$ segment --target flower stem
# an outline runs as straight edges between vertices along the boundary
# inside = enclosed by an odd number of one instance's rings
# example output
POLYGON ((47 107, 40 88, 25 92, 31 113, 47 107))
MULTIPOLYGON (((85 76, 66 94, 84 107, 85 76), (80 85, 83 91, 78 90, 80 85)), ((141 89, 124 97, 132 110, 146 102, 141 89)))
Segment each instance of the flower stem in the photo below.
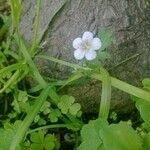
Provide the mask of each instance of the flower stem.
POLYGON ((107 120, 109 113, 110 108, 111 96, 111 79, 108 72, 103 68, 101 66, 100 72, 101 70, 101 74, 98 76, 102 76, 103 80, 102 81, 102 91, 101 100, 100 104, 99 117, 104 119, 107 120))

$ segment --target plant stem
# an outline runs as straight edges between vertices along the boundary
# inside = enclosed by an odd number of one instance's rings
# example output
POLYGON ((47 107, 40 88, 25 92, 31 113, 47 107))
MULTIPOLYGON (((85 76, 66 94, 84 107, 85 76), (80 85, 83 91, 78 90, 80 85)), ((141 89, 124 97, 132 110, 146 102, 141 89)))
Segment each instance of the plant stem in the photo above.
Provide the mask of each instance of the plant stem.
MULTIPOLYGON (((36 128, 36 129, 30 130, 26 133, 29 134, 30 134, 37 131, 45 129, 58 128, 73 128, 71 127, 75 124, 52 124, 54 125, 49 125, 41 127, 36 128)), ((76 129, 76 128, 75 127, 75 129, 76 129)))
POLYGON ((37 37, 39 25, 39 21, 40 13, 40 8, 41 0, 37 0, 36 13, 36 15, 34 25, 34 33, 33 44, 30 51, 31 52, 31 56, 34 56, 34 53, 37 46, 37 37))
POLYGON ((103 120, 107 120, 109 113, 110 108, 111 96, 111 79, 108 72, 103 68, 102 67, 100 68, 101 74, 99 76, 101 75, 103 79, 102 82, 102 91, 101 100, 100 104, 99 117, 105 119, 103 120))
MULTIPOLYGON (((34 76, 43 88, 45 88, 47 84, 44 80, 40 74, 38 70, 34 64, 31 57, 22 40, 20 35, 19 26, 20 11, 18 7, 18 10, 16 5, 16 8, 15 5, 20 4, 14 1, 15 0, 10 0, 11 4, 11 5, 13 20, 16 26, 17 38, 17 39, 19 43, 19 51, 21 50, 22 53, 26 61, 29 65, 31 70, 34 75, 34 76), (16 10, 17 14, 15 12, 16 10)), ((40 6, 40 1, 42 0, 38 0, 37 3, 37 14, 35 24, 35 31, 34 36, 33 49, 34 47, 33 51, 36 47, 37 31, 38 29, 39 16, 40 6)))
MULTIPOLYGON (((127 93, 135 96, 140 98, 144 100, 150 101, 150 93, 142 89, 136 87, 125 82, 120 80, 113 77, 111 77, 111 85, 127 93)), ((46 59, 52 61, 59 63, 63 65, 68 66, 75 69, 90 70, 92 71, 92 69, 87 67, 83 67, 76 64, 71 63, 64 61, 51 57, 43 55, 42 55, 38 56, 38 57, 46 59)), ((103 80, 101 76, 99 75, 101 74, 93 73, 91 76, 91 77, 101 81, 103 80)))
POLYGON ((24 44, 21 39, 21 43, 22 49, 21 49, 24 56, 26 60, 26 61, 29 65, 32 72, 34 76, 41 86, 43 88, 45 88, 47 84, 46 82, 40 74, 31 57, 24 44))
POLYGON ((37 114, 39 111, 39 110, 43 104, 44 100, 45 101, 49 94, 49 92, 51 88, 51 86, 47 86, 41 93, 39 97, 37 98, 36 102, 32 108, 28 113, 24 120, 19 127, 16 132, 16 133, 11 142, 10 149, 11 150, 16 150, 17 145, 21 142, 25 134, 25 133, 29 127, 32 122, 34 118, 37 114))
POLYGON ((0 77, 1 79, 4 75, 13 71, 16 70, 23 68, 24 68, 25 64, 19 63, 15 63, 17 64, 13 64, 6 67, 0 70, 0 77))
MULTIPOLYGON (((150 92, 144 90, 131 85, 127 83, 113 77, 111 77, 111 84, 112 86, 121 90, 127 93, 142 99, 150 102, 150 92)), ((94 73, 90 76, 98 80, 102 80, 101 81, 103 80, 101 76, 98 74, 94 73)))
POLYGON ((71 63, 61 60, 58 59, 53 57, 42 55, 37 55, 39 56, 35 56, 37 57, 49 60, 54 62, 57 63, 70 67, 76 69, 89 70, 93 70, 90 68, 88 68, 80 66, 76 64, 71 63))
POLYGON ((7 82, 4 86, 0 91, 0 94, 5 90, 11 85, 14 85, 12 84, 16 81, 20 74, 20 71, 18 69, 13 75, 7 82))
POLYGON ((14 24, 16 28, 17 37, 18 47, 19 45, 18 54, 18 61, 22 60, 21 59, 21 39, 20 41, 21 37, 20 39, 21 35, 20 37, 19 23, 20 15, 21 14, 20 9, 21 11, 20 6, 21 6, 19 2, 19 0, 16 2, 14 1, 16 0, 10 0, 11 9, 12 13, 12 19, 14 24))

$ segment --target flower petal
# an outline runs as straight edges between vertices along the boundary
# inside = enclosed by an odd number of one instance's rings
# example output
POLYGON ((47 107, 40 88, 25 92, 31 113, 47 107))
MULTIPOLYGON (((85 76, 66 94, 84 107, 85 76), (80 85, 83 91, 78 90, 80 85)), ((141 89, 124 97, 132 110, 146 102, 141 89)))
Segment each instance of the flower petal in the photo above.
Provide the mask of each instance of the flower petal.
POLYGON ((96 58, 96 52, 93 50, 86 52, 85 56, 87 60, 92 60, 96 58))
POLYGON ((101 49, 100 48, 102 45, 102 43, 100 39, 98 38, 94 38, 92 41, 92 49, 95 50, 101 49))
POLYGON ((83 50, 79 49, 78 49, 74 51, 74 55, 75 59, 80 60, 84 58, 85 54, 85 52, 83 50))
POLYGON ((73 42, 73 46, 76 50, 77 49, 81 46, 82 40, 81 38, 76 38, 73 42))
POLYGON ((82 37, 82 40, 92 40, 93 38, 93 33, 92 33, 88 31, 84 32, 84 33, 82 37))

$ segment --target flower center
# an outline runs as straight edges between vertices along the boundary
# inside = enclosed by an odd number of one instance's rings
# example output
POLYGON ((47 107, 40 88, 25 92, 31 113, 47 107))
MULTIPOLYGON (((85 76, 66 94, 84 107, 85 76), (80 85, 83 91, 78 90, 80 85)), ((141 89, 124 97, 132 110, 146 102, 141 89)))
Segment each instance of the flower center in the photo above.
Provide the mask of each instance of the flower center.
POLYGON ((89 51, 91 48, 91 42, 87 40, 83 41, 83 42, 81 46, 84 51, 89 51))

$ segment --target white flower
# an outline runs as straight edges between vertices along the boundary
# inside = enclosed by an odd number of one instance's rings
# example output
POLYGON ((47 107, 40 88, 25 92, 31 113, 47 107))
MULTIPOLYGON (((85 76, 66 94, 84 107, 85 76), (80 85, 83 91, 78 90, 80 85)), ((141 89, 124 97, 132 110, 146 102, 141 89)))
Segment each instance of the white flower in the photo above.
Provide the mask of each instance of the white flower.
POLYGON ((96 58, 96 51, 94 51, 100 49, 100 48, 102 44, 100 39, 99 38, 95 38, 93 37, 93 33, 86 31, 83 35, 81 39, 80 37, 75 39, 73 42, 73 46, 76 50, 74 51, 74 55, 75 59, 80 60, 84 58, 84 57, 88 60, 92 60, 96 58))

